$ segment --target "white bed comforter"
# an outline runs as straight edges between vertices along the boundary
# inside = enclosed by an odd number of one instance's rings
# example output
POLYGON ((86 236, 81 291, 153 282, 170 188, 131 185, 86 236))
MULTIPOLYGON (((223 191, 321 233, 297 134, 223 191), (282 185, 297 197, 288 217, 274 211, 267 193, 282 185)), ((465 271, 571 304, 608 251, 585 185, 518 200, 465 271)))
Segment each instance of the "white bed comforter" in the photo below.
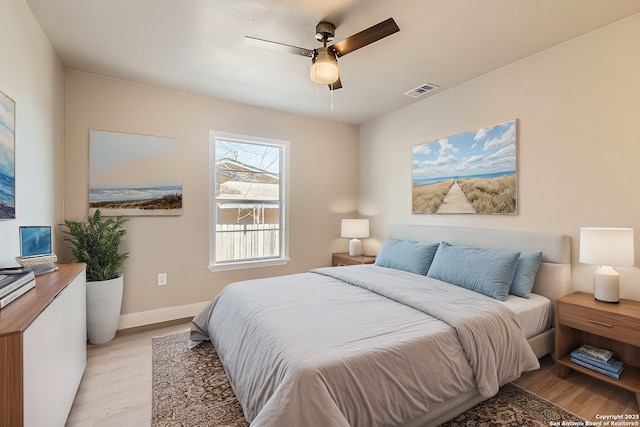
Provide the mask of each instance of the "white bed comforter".
POLYGON ((209 338, 214 344, 247 420, 254 426, 367 426, 400 425, 429 411, 431 406, 477 387, 483 396, 488 397, 498 392, 498 387, 520 376, 522 372, 539 368, 539 363, 526 341, 512 311, 486 296, 436 280, 406 272, 369 265, 316 269, 308 273, 240 282, 228 286, 193 321, 189 344, 191 348, 209 338))

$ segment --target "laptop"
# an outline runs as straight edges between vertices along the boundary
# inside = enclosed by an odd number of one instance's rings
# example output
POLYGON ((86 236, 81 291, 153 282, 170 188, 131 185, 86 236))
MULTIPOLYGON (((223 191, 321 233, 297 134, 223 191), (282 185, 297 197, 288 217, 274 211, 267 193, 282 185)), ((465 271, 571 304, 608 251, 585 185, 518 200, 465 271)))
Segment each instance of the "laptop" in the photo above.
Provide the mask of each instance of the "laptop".
POLYGON ((27 258, 52 255, 52 230, 51 226, 20 226, 19 229, 20 253, 22 258, 27 258))
POLYGON ((36 276, 57 270, 58 268, 53 261, 57 260, 52 251, 52 226, 19 226, 19 235, 21 259, 30 261, 27 268, 33 271, 36 276), (37 260, 38 258, 42 258, 42 263, 37 260))

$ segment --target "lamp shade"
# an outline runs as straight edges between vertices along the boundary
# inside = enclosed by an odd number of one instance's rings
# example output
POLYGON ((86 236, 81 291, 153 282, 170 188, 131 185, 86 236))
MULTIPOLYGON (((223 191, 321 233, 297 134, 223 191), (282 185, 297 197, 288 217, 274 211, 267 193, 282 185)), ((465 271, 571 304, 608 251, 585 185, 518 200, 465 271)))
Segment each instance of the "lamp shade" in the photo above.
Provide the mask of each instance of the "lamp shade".
POLYGON ((312 60, 312 64, 310 70, 310 77, 313 82, 320 84, 330 84, 336 82, 339 77, 339 72, 337 60, 334 54, 326 47, 316 48, 317 54, 312 60))
POLYGON ((341 226, 341 237, 354 238, 365 238, 369 237, 369 219, 343 219, 341 226))
POLYGON ((634 232, 632 228, 583 227, 580 231, 580 254, 579 259, 581 263, 609 266, 632 266, 634 263, 634 232))

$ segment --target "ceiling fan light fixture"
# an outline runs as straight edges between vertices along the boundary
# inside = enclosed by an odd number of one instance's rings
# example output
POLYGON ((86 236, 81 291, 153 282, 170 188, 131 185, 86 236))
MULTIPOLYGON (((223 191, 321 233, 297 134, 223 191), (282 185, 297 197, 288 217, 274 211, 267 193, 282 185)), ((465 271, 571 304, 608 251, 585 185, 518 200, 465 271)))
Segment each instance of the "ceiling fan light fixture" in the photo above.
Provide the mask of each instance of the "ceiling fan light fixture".
POLYGON ((312 63, 310 71, 310 76, 311 80, 318 84, 330 84, 336 82, 339 77, 339 72, 337 60, 334 53, 328 48, 322 47, 316 49, 317 54, 312 59, 312 63))

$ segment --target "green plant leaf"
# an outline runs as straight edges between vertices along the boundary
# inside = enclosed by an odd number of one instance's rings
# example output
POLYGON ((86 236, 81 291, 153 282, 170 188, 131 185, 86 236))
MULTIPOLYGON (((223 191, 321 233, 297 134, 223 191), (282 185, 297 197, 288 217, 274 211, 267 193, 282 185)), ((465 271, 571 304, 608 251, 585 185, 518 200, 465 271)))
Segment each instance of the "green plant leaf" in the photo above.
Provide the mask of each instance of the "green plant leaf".
POLYGON ((97 208, 93 215, 89 215, 85 222, 70 221, 64 220, 67 230, 63 230, 64 236, 63 240, 69 243, 75 260, 86 264, 87 281, 100 281, 113 279, 117 277, 124 262, 129 256, 128 252, 120 253, 120 246, 127 231, 123 227, 127 219, 121 216, 104 219, 97 208))

